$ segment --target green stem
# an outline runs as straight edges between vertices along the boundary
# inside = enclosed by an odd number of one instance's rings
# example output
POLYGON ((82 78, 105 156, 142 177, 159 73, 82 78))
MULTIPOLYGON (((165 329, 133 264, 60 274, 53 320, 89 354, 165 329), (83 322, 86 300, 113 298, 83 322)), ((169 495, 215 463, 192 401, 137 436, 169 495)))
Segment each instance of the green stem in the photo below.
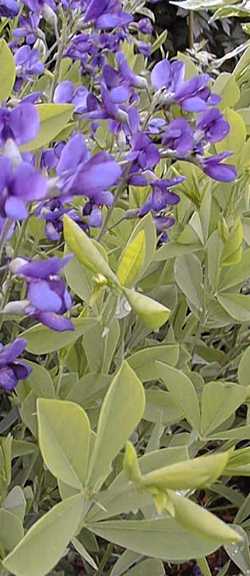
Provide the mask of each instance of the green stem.
POLYGON ((192 49, 193 49, 194 45, 194 14, 192 10, 190 10, 188 17, 188 28, 189 44, 189 48, 192 49))
POLYGON ((96 571, 96 576, 102 576, 104 568, 106 565, 112 554, 113 548, 113 544, 111 543, 109 543, 106 549, 102 559, 99 566, 97 573, 96 571))
POLYGON ((58 49, 56 62, 53 81, 51 86, 50 101, 52 102, 59 78, 61 62, 63 57, 64 51, 66 45, 67 39, 67 26, 65 21, 62 26, 61 35, 61 37, 58 44, 58 49))
POLYGON ((96 239, 98 241, 100 241, 105 234, 106 233, 108 224, 115 208, 119 200, 119 199, 127 185, 127 178, 130 171, 131 166, 130 162, 127 166, 120 184, 117 189, 115 194, 114 199, 112 206, 108 210, 104 219, 102 226, 98 235, 96 239))
POLYGON ((202 573, 202 576, 212 576, 209 565, 206 559, 207 558, 202 558, 197 560, 197 564, 200 569, 202 573))

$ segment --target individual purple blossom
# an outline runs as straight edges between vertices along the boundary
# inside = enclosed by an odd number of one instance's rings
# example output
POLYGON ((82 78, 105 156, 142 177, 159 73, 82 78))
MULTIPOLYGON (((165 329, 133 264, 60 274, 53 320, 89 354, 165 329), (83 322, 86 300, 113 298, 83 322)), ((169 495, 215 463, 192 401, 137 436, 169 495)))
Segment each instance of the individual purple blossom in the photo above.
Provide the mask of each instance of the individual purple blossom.
POLYGON ((160 161, 160 154, 156 145, 150 139, 145 133, 142 132, 135 135, 131 152, 127 156, 127 160, 131 163, 130 176, 130 183, 134 185, 143 186, 148 184, 147 179, 143 173, 144 172, 153 170, 160 161))
POLYGON ((53 99, 55 103, 72 103, 75 107, 74 111, 77 113, 82 113, 86 110, 87 104, 87 100, 89 92, 85 86, 75 86, 70 80, 65 80, 57 85, 53 99))
POLYGON ((27 292, 25 304, 25 312, 43 324, 56 331, 74 330, 74 327, 70 319, 63 316, 72 307, 72 300, 63 280, 59 275, 60 271, 66 266, 71 259, 73 255, 68 255, 63 258, 52 257, 47 260, 28 261, 17 259, 17 262, 13 261, 10 267, 15 274, 25 279, 27 283, 27 292))
POLYGON ((133 17, 129 14, 123 11, 120 0, 91 0, 88 4, 84 19, 85 22, 94 21, 97 28, 102 29, 111 29, 128 25, 129 23, 133 21, 133 17))
POLYGON ((38 113, 34 105, 27 103, 22 103, 12 110, 4 107, 0 108, 0 144, 2 147, 9 138, 15 141, 17 145, 25 144, 36 137, 39 130, 40 122, 38 113))
POLYGON ((21 39, 25 40, 25 43, 32 46, 35 42, 40 31, 38 27, 39 25, 40 16, 38 14, 30 13, 24 16, 20 15, 18 22, 18 27, 13 30, 13 34, 14 38, 21 39))
POLYGON ((200 158, 200 163, 203 170, 207 175, 215 180, 225 182, 230 182, 234 181, 237 177, 237 172, 235 166, 230 164, 224 164, 223 160, 231 156, 231 153, 226 151, 206 158, 200 158))
POLYGON ((38 50, 34 48, 32 48, 28 45, 24 45, 17 50, 15 54, 15 59, 17 71, 17 76, 23 79, 27 80, 31 80, 35 76, 42 74, 44 70, 44 66, 40 59, 40 54, 38 50))
POLYGON ((151 35, 153 31, 153 26, 151 21, 149 18, 145 17, 145 18, 140 19, 138 23, 137 24, 138 30, 142 33, 147 35, 151 35))
POLYGON ((0 1, 0 17, 14 18, 18 14, 19 10, 19 6, 16 0, 4 0, 0 1))
POLYGON ((209 143, 214 143, 224 139, 230 131, 230 126, 228 122, 224 118, 220 111, 216 108, 212 108, 207 110, 201 114, 197 122, 196 127, 197 130, 202 133, 202 137, 209 143))
POLYGON ((153 87, 157 89, 157 90, 165 88, 167 92, 166 99, 166 103, 170 104, 175 102, 179 104, 184 111, 191 112, 201 112, 207 109, 208 106, 213 106, 220 102, 220 97, 217 95, 212 93, 208 85, 210 80, 209 75, 205 74, 198 75, 188 80, 184 80, 185 70, 185 66, 183 62, 177 60, 170 62, 166 59, 165 59, 155 65, 151 74, 151 80, 153 87))
POLYGON ((106 204, 108 198, 112 199, 112 194, 107 190, 117 182, 121 174, 121 168, 109 153, 101 152, 91 157, 84 140, 82 134, 75 134, 65 146, 62 152, 57 168, 57 174, 59 178, 59 185, 64 195, 80 195, 85 196, 99 205, 106 204))
POLYGON ((14 167, 10 159, 3 156, 0 159, 0 215, 4 218, 9 218, 15 221, 27 218, 28 214, 27 205, 31 202, 43 199, 47 193, 47 183, 44 177, 38 172, 34 166, 27 162, 21 162, 18 166, 14 167))
POLYGON ((156 180, 151 183, 152 192, 147 199, 144 204, 140 207, 139 212, 139 216, 143 216, 149 212, 158 213, 166 209, 170 206, 176 205, 180 200, 179 196, 170 190, 172 187, 177 185, 183 182, 185 178, 183 177, 177 177, 179 178, 156 180))
POLYGON ((38 14, 39 13, 47 9, 45 8, 48 7, 52 9, 53 10, 55 10, 55 5, 53 1, 54 0, 23 0, 23 3, 33 12, 38 14))
POLYGON ((193 145, 193 132, 191 127, 189 123, 183 118, 178 118, 171 121, 166 127, 166 129, 163 135, 162 142, 165 146, 171 150, 174 150, 179 157, 184 157, 192 151, 193 145))
POLYGON ((31 372, 31 368, 24 361, 17 359, 23 352, 28 342, 25 339, 17 338, 10 344, 5 346, 0 343, 0 387, 9 392, 13 390, 16 386, 19 380, 23 380, 27 378, 31 372))

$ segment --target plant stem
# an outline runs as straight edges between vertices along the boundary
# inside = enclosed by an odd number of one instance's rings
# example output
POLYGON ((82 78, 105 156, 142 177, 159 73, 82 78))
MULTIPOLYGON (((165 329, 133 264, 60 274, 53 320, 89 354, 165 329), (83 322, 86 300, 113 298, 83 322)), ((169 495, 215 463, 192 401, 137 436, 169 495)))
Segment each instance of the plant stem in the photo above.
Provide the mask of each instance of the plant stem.
POLYGON ((122 193, 127 185, 127 178, 130 171, 131 166, 130 162, 126 167, 124 174, 119 186, 118 187, 115 194, 114 199, 112 206, 108 210, 99 233, 96 239, 98 241, 100 241, 107 231, 107 227, 111 217, 113 213, 113 211, 117 204, 122 193))
POLYGON ((109 543, 106 549, 102 559, 99 566, 97 573, 96 571, 96 576, 102 576, 103 572, 103 570, 109 559, 112 554, 113 548, 113 544, 111 543, 109 543))
POLYGON ((188 28, 189 44, 189 48, 192 49, 193 49, 194 45, 194 14, 192 10, 190 10, 188 17, 188 28))

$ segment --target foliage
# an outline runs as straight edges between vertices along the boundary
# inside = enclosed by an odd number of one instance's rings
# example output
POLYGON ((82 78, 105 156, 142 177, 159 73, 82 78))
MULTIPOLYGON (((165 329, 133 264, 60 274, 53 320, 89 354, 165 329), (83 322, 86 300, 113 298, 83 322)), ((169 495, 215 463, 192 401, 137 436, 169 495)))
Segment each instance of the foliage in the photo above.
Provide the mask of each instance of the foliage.
MULTIPOLYGON (((154 13, 144 2, 57 2, 25 0, 20 8, 14 0, 0 3, 1 25, 0 56, 0 181, 1 325, 0 376, 1 395, 0 448, 0 558, 2 575, 33 576, 77 574, 83 568, 85 574, 120 576, 161 575, 184 562, 205 576, 210 574, 210 555, 223 546, 228 558, 246 576, 250 573, 248 546, 250 509, 244 481, 250 476, 250 404, 249 287, 250 245, 249 145, 250 141, 250 47, 246 47, 232 74, 219 70, 212 77, 202 74, 189 54, 179 54, 178 60, 168 61, 164 49, 166 34, 153 38, 154 13), (156 65, 149 57, 162 53, 156 65)), ((203 9, 205 5, 185 0, 185 9, 203 9)), ((211 10, 219 8, 214 0, 211 10)))

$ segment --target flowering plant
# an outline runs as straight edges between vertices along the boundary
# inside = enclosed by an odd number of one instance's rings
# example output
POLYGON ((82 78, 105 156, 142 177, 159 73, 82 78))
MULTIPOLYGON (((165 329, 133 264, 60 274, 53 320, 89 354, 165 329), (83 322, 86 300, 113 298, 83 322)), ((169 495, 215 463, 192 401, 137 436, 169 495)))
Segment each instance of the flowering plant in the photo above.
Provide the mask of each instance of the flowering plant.
POLYGON ((184 53, 170 60, 164 52, 164 37, 154 38, 153 13, 143 2, 123 0, 8 0, 0 2, 1 27, 0 54, 0 225, 1 322, 0 375, 2 411, 0 447, 0 557, 2 574, 37 576, 74 573, 99 574, 164 574, 164 563, 196 562, 189 569, 211 574, 206 557, 223 545, 241 570, 246 551, 245 501, 227 483, 232 476, 249 476, 248 419, 250 350, 247 331, 250 317, 248 282, 250 259, 248 97, 242 78, 250 68, 244 53, 233 74, 223 72, 215 78, 200 71, 184 53), (209 508, 220 496, 233 503, 238 512, 229 518, 212 514, 209 508))

